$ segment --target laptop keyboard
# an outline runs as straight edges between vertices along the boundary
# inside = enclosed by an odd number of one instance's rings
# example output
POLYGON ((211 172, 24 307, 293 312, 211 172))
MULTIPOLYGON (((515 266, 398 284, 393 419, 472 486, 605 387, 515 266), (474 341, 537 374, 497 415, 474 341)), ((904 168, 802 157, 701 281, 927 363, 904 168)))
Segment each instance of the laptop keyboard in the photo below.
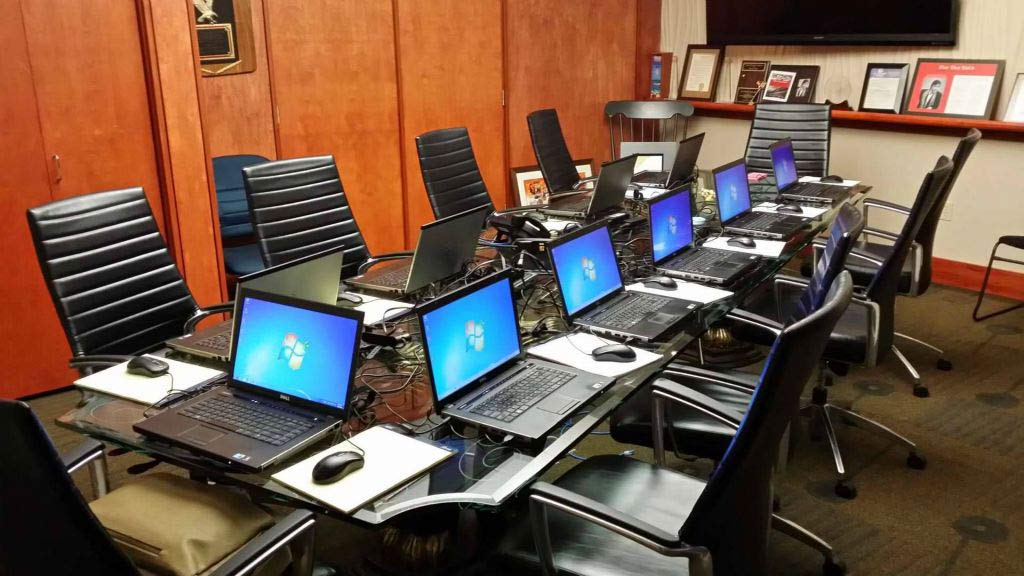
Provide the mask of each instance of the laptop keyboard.
POLYGON ((202 339, 196 342, 195 345, 203 347, 212 350, 227 352, 230 345, 232 335, 230 331, 225 331, 202 339))
POLYGON ((658 297, 642 294, 631 294, 631 299, 599 314, 594 317, 593 321, 609 328, 618 329, 629 329, 644 319, 655 309, 661 306, 664 300, 658 297))
POLYGON ((838 187, 815 183, 803 183, 796 191, 795 195, 799 196, 816 197, 829 197, 836 192, 837 188, 838 187))
POLYGON ((290 417, 278 411, 270 410, 252 402, 232 397, 210 397, 188 406, 178 413, 205 423, 213 424, 233 431, 238 434, 277 446, 284 445, 311 428, 313 424, 307 420, 290 417))
POLYGON ((387 287, 400 289, 406 286, 410 270, 410 266, 397 266, 383 270, 366 281, 373 284, 387 287))
POLYGON ((470 410, 473 413, 506 422, 510 422, 522 414, 529 408, 573 379, 575 374, 547 367, 535 366, 517 381, 502 390, 484 402, 470 410))
POLYGON ((587 210, 589 206, 591 198, 587 195, 582 197, 573 198, 562 200, 558 200, 549 207, 559 211, 582 212, 587 210))
POLYGON ((691 271, 696 272, 706 272, 721 263, 723 259, 720 254, 705 249, 694 252, 688 252, 673 259, 667 263, 666 268, 691 271))
POLYGON ((775 214, 769 213, 752 212, 735 222, 729 225, 730 227, 743 228, 754 230, 765 230, 771 227, 779 220, 775 214))

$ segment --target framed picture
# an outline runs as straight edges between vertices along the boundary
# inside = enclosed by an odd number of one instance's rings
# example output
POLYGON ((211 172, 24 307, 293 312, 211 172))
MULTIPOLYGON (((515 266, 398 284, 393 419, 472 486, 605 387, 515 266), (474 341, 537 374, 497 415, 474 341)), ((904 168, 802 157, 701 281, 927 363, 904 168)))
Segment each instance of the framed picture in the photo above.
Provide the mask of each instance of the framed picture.
MULTIPOLYGON (((518 206, 527 206, 547 204, 549 200, 549 193, 541 171, 537 165, 512 168, 511 172, 512 184, 517 193, 518 206)), ((574 160, 575 167, 581 178, 589 178, 593 176, 593 159, 574 160)))
POLYGON ((678 99, 701 100, 708 101, 714 99, 723 56, 723 48, 705 45, 690 45, 687 49, 686 55, 683 65, 683 71, 680 82, 678 95, 678 99))
POLYGON ((1024 73, 1019 73, 1016 77, 1014 83, 1009 102, 1002 121, 1008 122, 1024 123, 1024 73))
POLYGON ((255 70, 256 56, 250 0, 192 0, 201 69, 203 76, 212 76, 247 73, 255 70))
POLYGON ((860 111, 891 113, 899 113, 903 104, 909 73, 909 64, 886 64, 872 63, 867 65, 859 107, 860 111))
POLYGON ((671 52, 653 53, 651 61, 650 91, 649 95, 651 99, 664 99, 669 97, 669 86, 671 77, 672 58, 673 56, 671 52))
POLYGON ((820 70, 820 66, 798 65, 773 65, 770 70, 766 84, 761 97, 761 101, 766 102, 809 103, 813 101, 818 77, 820 70))
POLYGON ((748 61, 744 60, 741 64, 739 77, 734 102, 738 104, 751 104, 756 102, 766 82, 770 67, 770 61, 748 61))
POLYGON ((1006 61, 999 60, 918 59, 911 87, 906 96, 904 113, 914 115, 937 116, 976 119, 991 119, 1006 61))

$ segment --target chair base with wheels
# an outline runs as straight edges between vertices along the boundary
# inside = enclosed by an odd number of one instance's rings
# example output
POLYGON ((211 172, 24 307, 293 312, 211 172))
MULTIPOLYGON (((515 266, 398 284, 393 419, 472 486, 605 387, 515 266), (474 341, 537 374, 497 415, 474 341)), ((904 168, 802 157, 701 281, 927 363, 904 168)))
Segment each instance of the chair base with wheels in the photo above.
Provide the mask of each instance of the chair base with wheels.
POLYGON ((972 315, 974 321, 979 322, 997 316, 1005 314, 1024 307, 1024 302, 1020 302, 1002 309, 982 315, 979 314, 988 286, 994 262, 999 261, 1013 264, 1024 265, 1024 261, 1012 259, 997 255, 997 251, 1001 245, 1006 245, 1017 249, 1024 250, 1024 236, 1001 236, 993 248, 975 308, 972 315))

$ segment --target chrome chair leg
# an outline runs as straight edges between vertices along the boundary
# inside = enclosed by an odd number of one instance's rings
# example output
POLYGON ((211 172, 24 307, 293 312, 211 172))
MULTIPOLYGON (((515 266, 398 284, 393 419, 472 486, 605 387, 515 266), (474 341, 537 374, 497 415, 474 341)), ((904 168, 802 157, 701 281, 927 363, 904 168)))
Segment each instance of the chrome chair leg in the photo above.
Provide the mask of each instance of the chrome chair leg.
POLYGON ((846 499, 852 499, 857 497, 857 489, 849 480, 846 471, 834 423, 828 410, 826 405, 817 407, 816 413, 820 416, 821 424, 825 430, 833 457, 838 477, 834 489, 835 494, 840 497, 846 499))
POLYGON ((89 464, 89 473, 95 499, 106 495, 109 491, 106 457, 103 455, 92 460, 89 464))
POLYGON ((913 393, 916 397, 925 398, 930 396, 930 392, 928 388, 922 384, 920 375, 914 366, 900 350, 893 343, 891 350, 907 371, 911 376, 913 380, 913 393))
POLYGON ((824 408, 828 412, 836 412, 856 425, 890 440, 894 440, 904 445, 908 449, 907 466, 921 471, 927 467, 927 461, 924 456, 919 453, 916 444, 897 432, 882 424, 851 410, 838 406, 829 404, 824 408))
POLYGON ((832 546, 820 537, 792 521, 777 514, 772 514, 772 528, 820 553, 824 558, 823 573, 830 576, 845 574, 846 569, 845 563, 838 559, 832 546))
POLYGON ((934 352, 938 356, 937 367, 939 370, 948 371, 952 369, 952 364, 946 356, 945 352, 941 349, 927 342, 899 332, 894 332, 895 337, 911 342, 915 343, 934 352))

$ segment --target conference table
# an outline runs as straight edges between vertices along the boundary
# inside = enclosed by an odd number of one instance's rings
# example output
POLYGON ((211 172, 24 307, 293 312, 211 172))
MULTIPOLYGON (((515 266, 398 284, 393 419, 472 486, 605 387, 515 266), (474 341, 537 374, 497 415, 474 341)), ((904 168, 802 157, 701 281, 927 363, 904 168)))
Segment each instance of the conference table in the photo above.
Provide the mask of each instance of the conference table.
MULTIPOLYGON (((213 481, 240 485, 268 501, 354 521, 364 525, 382 525, 406 513, 449 505, 496 510, 562 459, 656 373, 700 339, 702 335, 812 243, 814 239, 827 230, 841 204, 862 202, 871 187, 861 184, 851 188, 846 198, 835 202, 824 214, 808 221, 800 231, 787 242, 778 258, 762 258, 748 275, 727 288, 733 294, 697 307, 668 339, 647 348, 659 356, 656 361, 620 377, 602 394, 576 410, 564 424, 542 441, 531 444, 518 444, 458 430, 433 418, 423 420, 421 428, 430 430, 416 437, 453 451, 453 456, 425 474, 350 515, 343 515, 272 480, 271 475, 344 439, 337 435, 316 444, 259 473, 247 473, 183 448, 139 435, 131 425, 144 417, 145 405, 84 389, 81 403, 57 420, 58 425, 115 445, 183 468, 213 481)), ((650 275, 649 243, 644 243, 644 222, 635 217, 632 230, 619 232, 617 238, 624 257, 632 258, 631 272, 639 276, 650 275)), ((421 371, 415 381, 406 383, 404 394, 393 394, 424 414, 431 412, 429 384, 421 371)), ((360 370, 382 370, 387 364, 385 355, 365 362, 360 370)), ((348 429, 353 432, 360 430, 360 422, 354 418, 348 429)), ((164 350, 158 353, 177 359, 184 359, 164 350)), ((643 211, 642 201, 629 209, 643 211)), ((533 282, 551 281, 541 274, 533 282)), ((703 206, 703 213, 711 212, 713 204, 703 206)), ((772 199, 771 193, 753 200, 772 199)), ((530 317, 544 314, 531 309, 530 317)), ((401 321, 415 323, 414 318, 401 321)))

